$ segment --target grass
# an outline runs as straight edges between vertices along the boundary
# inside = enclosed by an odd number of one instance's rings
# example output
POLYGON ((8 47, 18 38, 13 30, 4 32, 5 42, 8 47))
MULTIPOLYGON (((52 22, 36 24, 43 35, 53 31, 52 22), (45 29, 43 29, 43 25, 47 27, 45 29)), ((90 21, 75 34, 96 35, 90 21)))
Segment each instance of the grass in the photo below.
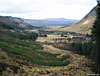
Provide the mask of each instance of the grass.
POLYGON ((69 64, 69 62, 65 62, 64 60, 65 60, 70 57, 68 56, 64 56, 61 58, 57 58, 58 54, 54 54, 38 51, 36 50, 43 49, 42 45, 34 42, 25 42, 21 40, 14 38, 8 34, 7 33, 4 34, 1 34, 0 39, 0 47, 2 50, 3 51, 4 51, 11 57, 18 59, 27 60, 25 61, 31 62, 35 64, 47 66, 64 66, 69 64), (7 34, 8 35, 7 38, 5 34, 7 34))
POLYGON ((69 56, 65 56, 61 58, 57 58, 58 55, 57 54, 53 54, 44 52, 37 51, 27 48, 21 47, 21 48, 17 46, 11 46, 7 44, 3 43, 0 43, 0 48, 8 54, 8 55, 16 58, 25 60, 30 61, 33 63, 41 65, 50 66, 63 66, 68 64, 68 62, 62 62, 66 59, 70 57, 69 56))
POLYGON ((39 49, 42 49, 41 45, 36 43, 29 42, 25 42, 17 39, 13 39, 5 40, 5 39, 0 37, 0 42, 7 42, 8 43, 17 45, 27 47, 39 49), (38 46, 38 47, 37 48, 37 46, 38 46))

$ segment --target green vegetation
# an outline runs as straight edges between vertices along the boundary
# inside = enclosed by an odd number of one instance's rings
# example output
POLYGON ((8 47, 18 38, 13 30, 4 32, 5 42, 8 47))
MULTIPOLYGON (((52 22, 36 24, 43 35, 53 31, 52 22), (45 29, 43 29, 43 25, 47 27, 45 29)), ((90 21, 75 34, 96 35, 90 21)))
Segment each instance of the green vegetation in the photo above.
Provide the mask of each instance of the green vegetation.
POLYGON ((78 54, 87 56, 92 57, 94 53, 93 48, 94 50, 94 46, 95 44, 91 42, 87 43, 69 43, 64 45, 66 46, 62 47, 58 47, 61 49, 72 51, 75 53, 79 53, 78 54))
POLYGON ((76 53, 87 56, 91 56, 94 46, 94 44, 90 42, 91 43, 73 43, 69 45, 69 50, 70 50, 76 53))
POLYGON ((42 65, 53 66, 63 66, 68 64, 68 62, 61 62, 67 58, 69 58, 69 56, 65 56, 61 58, 59 58, 55 57, 58 56, 56 54, 52 54, 38 51, 36 51, 37 48, 34 47, 35 50, 33 50, 28 48, 16 46, 10 46, 10 43, 9 45, 4 43, 0 43, 0 49, 1 47, 3 51, 7 52, 8 55, 13 57, 17 57, 16 58, 25 60, 30 61, 33 63, 42 65))
POLYGON ((32 32, 31 34, 26 32, 21 32, 18 31, 14 32, 7 31, 3 32, 5 31, 0 31, 0 46, 1 50, 6 52, 9 56, 15 58, 15 60, 18 59, 24 60, 28 62, 31 62, 35 64, 47 66, 64 66, 69 64, 69 62, 64 61, 68 58, 70 57, 68 56, 64 56, 61 58, 57 58, 58 55, 57 54, 53 54, 44 52, 38 51, 37 50, 43 49, 42 45, 35 42, 34 41, 34 37, 36 37, 35 33, 33 34, 32 32), (22 39, 21 40, 20 35, 24 35, 22 34, 25 33, 23 34, 27 36, 27 37, 26 39, 22 39), (32 38, 30 38, 30 36, 32 33, 32 38), (28 40, 27 42, 22 40, 28 40))
POLYGON ((47 34, 41 34, 38 36, 43 37, 47 37, 47 34))
POLYGON ((6 38, 7 36, 7 39, 6 40, 11 38, 12 40, 12 38, 15 39, 25 40, 34 41, 37 39, 38 35, 37 33, 31 32, 30 33, 28 32, 22 31, 24 32, 17 31, 13 32, 9 31, 5 32, 4 31, 0 31, 1 38, 2 37, 6 38), (7 32, 8 32, 8 33, 7 34, 7 32))
POLYGON ((95 55, 95 59, 94 59, 96 67, 95 65, 95 73, 98 74, 99 73, 100 75, 100 0, 96 0, 98 1, 98 3, 96 11, 97 16, 92 29, 92 37, 95 43, 95 48, 96 46, 94 57, 95 55))
POLYGON ((0 23, 0 28, 9 29, 13 29, 14 31, 14 28, 12 26, 5 24, 1 22, 0 23))

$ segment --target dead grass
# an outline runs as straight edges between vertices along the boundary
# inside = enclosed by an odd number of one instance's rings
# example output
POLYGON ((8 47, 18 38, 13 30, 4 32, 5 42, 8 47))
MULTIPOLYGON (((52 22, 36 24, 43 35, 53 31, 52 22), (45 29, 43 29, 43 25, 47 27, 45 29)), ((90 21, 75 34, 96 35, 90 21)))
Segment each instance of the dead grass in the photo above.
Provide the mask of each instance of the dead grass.
MULTIPOLYGON (((93 73, 90 68, 90 67, 86 66, 88 65, 90 66, 90 62, 89 64, 90 61, 86 58, 84 57, 86 56, 81 56, 77 54, 73 54, 73 53, 66 50, 61 50, 56 48, 51 45, 43 45, 44 49, 42 50, 38 50, 41 51, 48 52, 56 54, 59 54, 60 57, 67 55, 67 56, 69 55, 70 57, 69 62, 70 60, 70 64, 66 66, 61 66, 63 67, 59 66, 54 67, 48 66, 39 66, 31 65, 31 62, 29 66, 25 65, 19 66, 19 65, 17 66, 21 68, 16 72, 18 72, 16 75, 11 68, 10 70, 8 69, 7 69, 4 71, 2 76, 8 76, 9 73, 9 76, 86 76, 86 74, 91 74, 93 73)), ((11 63, 6 63, 9 64, 16 64, 14 69, 16 68, 17 64, 15 62, 7 61, 10 62, 11 63)), ((5 53, 4 55, 2 54, 0 52, 0 56, 3 55, 4 57, 5 53)), ((2 59, 5 60, 8 61, 6 60, 6 59, 2 59)))
POLYGON ((70 64, 66 66, 60 67, 45 67, 44 69, 45 71, 49 71, 51 73, 47 75, 42 75, 45 76, 56 76, 56 75, 53 74, 57 73, 57 76, 61 76, 63 75, 64 76, 71 76, 69 75, 74 76, 86 76, 86 74, 91 73, 93 73, 90 67, 86 66, 89 65, 91 65, 91 61, 84 56, 81 56, 77 54, 75 54, 67 50, 61 50, 52 46, 53 45, 44 45, 46 44, 43 45, 44 49, 42 50, 38 50, 41 51, 47 52, 55 54, 59 54, 58 58, 59 57, 66 56, 70 56, 70 58, 66 60, 71 62, 70 63, 70 64))

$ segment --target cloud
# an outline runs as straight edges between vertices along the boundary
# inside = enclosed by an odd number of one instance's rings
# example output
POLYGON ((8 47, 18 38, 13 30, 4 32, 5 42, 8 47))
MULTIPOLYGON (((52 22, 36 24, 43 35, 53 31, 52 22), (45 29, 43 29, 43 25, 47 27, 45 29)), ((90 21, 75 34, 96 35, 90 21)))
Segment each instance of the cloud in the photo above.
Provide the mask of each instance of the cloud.
POLYGON ((56 18, 60 17, 69 18, 80 19, 86 14, 96 5, 96 1, 92 0, 0 0, 0 14, 3 15, 9 15, 17 17, 31 18, 34 19, 50 18, 56 18))

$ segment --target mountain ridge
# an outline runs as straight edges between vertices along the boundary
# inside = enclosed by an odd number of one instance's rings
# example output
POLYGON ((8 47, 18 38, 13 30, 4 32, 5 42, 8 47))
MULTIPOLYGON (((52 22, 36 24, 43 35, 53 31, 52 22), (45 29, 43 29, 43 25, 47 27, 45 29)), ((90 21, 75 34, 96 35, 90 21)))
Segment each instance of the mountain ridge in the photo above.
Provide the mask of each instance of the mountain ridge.
POLYGON ((57 26, 61 25, 62 26, 66 26, 70 24, 72 24, 78 22, 78 20, 72 19, 58 18, 48 18, 44 19, 23 19, 25 22, 34 26, 57 26))
MULTIPOLYGON (((95 11, 97 7, 96 5, 91 11, 78 22, 74 24, 73 24, 68 27, 59 28, 60 31, 67 31, 79 33, 85 34, 89 33, 87 34, 91 34, 91 29, 96 18, 96 11, 95 11)), ((57 28, 56 30, 58 30, 57 28)))
POLYGON ((0 23, 6 25, 8 25, 16 29, 24 29, 22 30, 26 29, 35 28, 29 24, 25 22, 21 19, 16 17, 6 16, 0 16, 0 23))

